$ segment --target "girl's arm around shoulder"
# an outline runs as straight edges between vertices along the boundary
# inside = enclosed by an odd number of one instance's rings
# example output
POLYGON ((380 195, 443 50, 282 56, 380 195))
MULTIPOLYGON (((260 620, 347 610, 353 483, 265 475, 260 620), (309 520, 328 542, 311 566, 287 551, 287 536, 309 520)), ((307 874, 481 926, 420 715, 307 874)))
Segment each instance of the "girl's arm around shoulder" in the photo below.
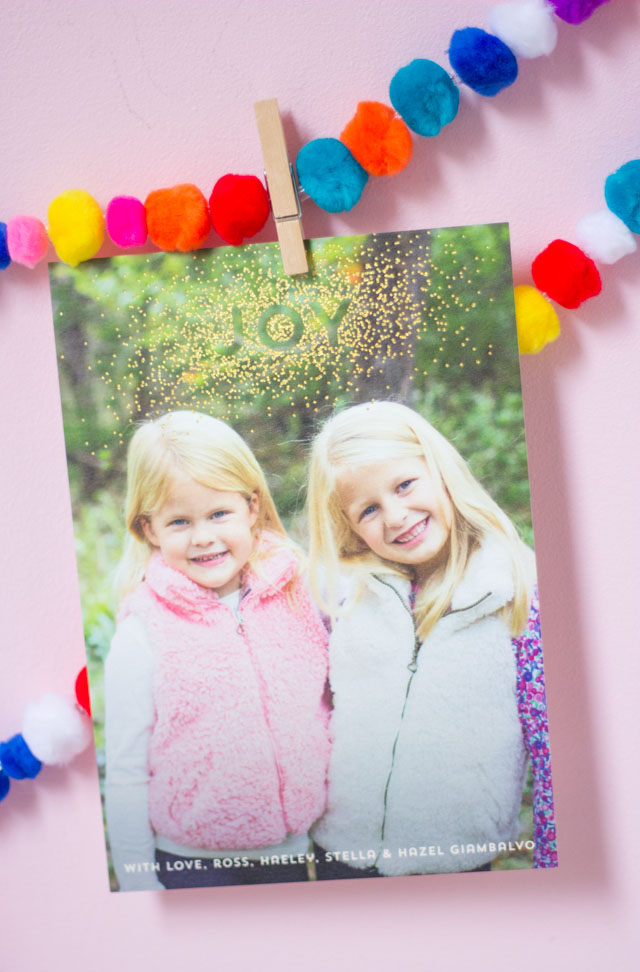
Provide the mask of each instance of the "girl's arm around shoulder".
POLYGON ((135 616, 129 616, 117 626, 105 667, 105 723, 106 779, 105 795, 108 835, 114 864, 121 890, 149 890, 163 888, 153 871, 129 869, 126 865, 153 864, 155 855, 155 842, 148 815, 148 750, 154 719, 153 690, 153 657, 144 626, 135 616))

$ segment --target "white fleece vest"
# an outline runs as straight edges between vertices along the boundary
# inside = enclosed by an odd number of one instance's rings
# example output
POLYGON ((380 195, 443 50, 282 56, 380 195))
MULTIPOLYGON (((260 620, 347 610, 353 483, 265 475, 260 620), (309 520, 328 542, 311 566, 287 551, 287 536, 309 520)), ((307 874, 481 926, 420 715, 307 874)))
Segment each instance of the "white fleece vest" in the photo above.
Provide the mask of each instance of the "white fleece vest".
POLYGON ((513 583, 508 559, 500 546, 488 543, 475 553, 453 598, 450 612, 440 619, 419 650, 414 673, 410 668, 415 645, 414 624, 408 604, 409 584, 388 574, 370 578, 362 598, 337 622, 330 642, 330 676, 334 705, 332 717, 333 752, 330 764, 328 810, 313 829, 313 837, 328 851, 352 852, 346 861, 361 869, 374 863, 384 875, 472 870, 496 857, 498 844, 516 838, 526 756, 517 708, 515 663, 510 634, 496 613, 513 598, 513 583))

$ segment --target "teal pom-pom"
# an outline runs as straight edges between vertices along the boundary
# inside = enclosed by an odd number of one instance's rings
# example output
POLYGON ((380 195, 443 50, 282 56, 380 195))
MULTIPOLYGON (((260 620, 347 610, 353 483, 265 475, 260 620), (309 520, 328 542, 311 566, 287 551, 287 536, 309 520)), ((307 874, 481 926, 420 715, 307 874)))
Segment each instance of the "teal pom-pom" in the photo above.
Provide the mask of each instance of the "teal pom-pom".
POLYGON ((424 59, 416 59, 396 73, 390 83, 390 99, 394 108, 412 130, 423 136, 437 136, 441 129, 455 118, 459 105, 459 90, 447 72, 435 62, 424 59))
POLYGON ((352 209, 359 200, 368 179, 368 174, 342 142, 334 138, 314 139, 302 147, 297 157, 296 164, 298 178, 301 186, 319 207, 329 212, 339 212, 352 209))
POLYGON ((19 780, 27 778, 32 779, 40 772, 42 764, 32 753, 20 732, 5 742, 0 743, 0 761, 2 769, 7 776, 19 780))
POLYGON ((455 31, 451 39, 449 51, 449 60, 454 70, 463 82, 481 95, 493 96, 516 80, 518 73, 517 61, 511 49, 497 37, 477 28, 470 27, 455 31))
POLYGON ((6 797, 9 792, 10 788, 10 780, 8 776, 0 769, 0 802, 6 797))
POLYGON ((640 233, 640 160, 632 160, 621 167, 607 178, 605 184, 605 199, 608 207, 633 233, 640 233))
POLYGON ((7 233, 7 224, 4 222, 0 222, 0 270, 6 269, 11 263, 11 259, 8 246, 7 233))

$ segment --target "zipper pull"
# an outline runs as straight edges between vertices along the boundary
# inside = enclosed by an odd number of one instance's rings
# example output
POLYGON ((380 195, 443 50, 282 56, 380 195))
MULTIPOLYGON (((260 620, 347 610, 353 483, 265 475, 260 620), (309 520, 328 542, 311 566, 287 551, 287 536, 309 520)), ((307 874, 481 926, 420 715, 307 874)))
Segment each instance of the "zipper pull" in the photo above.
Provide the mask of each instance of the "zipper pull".
POLYGON ((237 631, 242 632, 244 624, 242 616, 238 605, 234 611, 235 616, 237 624, 237 631))
POLYGON ((234 609, 234 615, 236 619, 237 625, 237 631, 242 632, 244 627, 244 623, 240 608, 243 599, 249 594, 251 589, 247 587, 241 594, 238 603, 234 609))
POLYGON ((417 671, 417 666, 418 656, 421 646, 420 640, 416 637, 414 644, 414 648, 411 661, 407 667, 409 671, 413 674, 417 671))

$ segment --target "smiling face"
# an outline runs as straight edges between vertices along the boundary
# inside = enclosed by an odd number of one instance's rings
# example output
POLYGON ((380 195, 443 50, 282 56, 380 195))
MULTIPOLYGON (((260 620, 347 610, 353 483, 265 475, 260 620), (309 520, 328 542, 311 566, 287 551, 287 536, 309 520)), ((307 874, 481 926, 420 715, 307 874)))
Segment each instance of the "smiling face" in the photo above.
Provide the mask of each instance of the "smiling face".
POLYGON ((338 476, 338 501, 352 529, 375 555, 398 564, 415 567, 432 561, 443 549, 449 537, 452 520, 452 508, 449 500, 430 474, 424 459, 417 456, 402 456, 356 466, 338 476))
POLYGON ((163 503, 151 516, 142 518, 141 523, 146 539, 161 552, 166 564, 205 588, 214 590, 222 597, 238 589, 241 582, 241 574, 248 561, 253 548, 252 528, 258 516, 258 497, 254 493, 249 501, 240 492, 220 491, 203 485, 183 474, 177 474, 163 503))

